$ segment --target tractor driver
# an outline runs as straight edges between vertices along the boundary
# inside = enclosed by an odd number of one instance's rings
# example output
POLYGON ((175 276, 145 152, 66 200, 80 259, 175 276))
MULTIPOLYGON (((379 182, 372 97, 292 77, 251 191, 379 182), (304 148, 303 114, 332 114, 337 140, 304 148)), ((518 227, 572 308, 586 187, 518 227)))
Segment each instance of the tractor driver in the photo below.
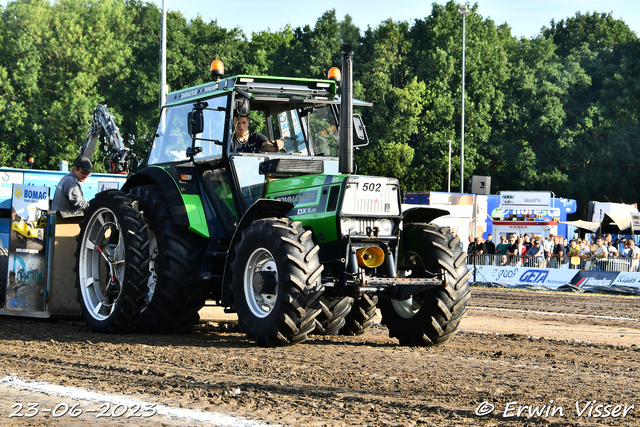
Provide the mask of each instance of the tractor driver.
POLYGON ((284 142, 281 140, 276 140, 272 142, 268 141, 267 137, 262 134, 255 132, 249 132, 249 120, 248 116, 239 116, 234 114, 233 122, 235 130, 231 143, 230 152, 236 152, 253 153, 262 151, 271 152, 277 152, 284 148, 284 142))
POLYGON ((73 170, 71 171, 61 179, 56 187, 52 203, 52 210, 63 210, 67 211, 82 210, 86 209, 89 205, 85 199, 82 188, 82 182, 86 181, 92 170, 92 162, 86 157, 80 156, 75 161, 73 165, 73 170))

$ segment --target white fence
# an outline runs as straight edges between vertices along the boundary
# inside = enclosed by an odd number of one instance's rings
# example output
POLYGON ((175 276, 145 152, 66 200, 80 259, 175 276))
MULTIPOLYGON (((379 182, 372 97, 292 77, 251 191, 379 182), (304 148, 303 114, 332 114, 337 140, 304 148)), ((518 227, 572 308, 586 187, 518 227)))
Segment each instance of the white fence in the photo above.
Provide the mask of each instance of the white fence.
MULTIPOLYGON (((506 260, 502 255, 494 255, 482 254, 480 255, 475 255, 475 265, 493 266, 514 267, 548 268, 553 269, 573 269, 587 271, 638 272, 638 260, 629 258, 619 257, 597 258, 584 259, 576 257, 572 258, 568 258, 568 262, 563 264, 559 258, 526 257, 520 256, 506 256, 506 260)), ((474 255, 468 255, 467 261, 469 266, 474 266, 474 255)))

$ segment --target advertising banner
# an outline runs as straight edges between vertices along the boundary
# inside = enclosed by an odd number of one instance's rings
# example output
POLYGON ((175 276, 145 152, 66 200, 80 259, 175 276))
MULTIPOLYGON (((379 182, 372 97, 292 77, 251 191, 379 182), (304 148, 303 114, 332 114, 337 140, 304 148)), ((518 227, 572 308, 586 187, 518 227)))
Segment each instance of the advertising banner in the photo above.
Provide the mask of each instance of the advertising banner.
POLYGON ((564 285, 571 283, 579 270, 517 267, 478 266, 477 267, 476 279, 481 282, 486 282, 497 283, 509 287, 536 286, 541 286, 555 290, 564 285))
POLYGON ((0 209, 8 209, 11 207, 12 193, 12 188, 13 184, 23 184, 23 173, 2 171, 0 174, 0 209))
POLYGON ((619 272, 605 271, 580 271, 574 278, 572 282, 575 286, 585 289, 604 287, 610 287, 620 273, 619 272))
POLYGON ((501 196, 500 205, 500 209, 535 209, 548 208, 551 204, 551 192, 532 192, 510 191, 502 191, 500 195, 501 196))
POLYGON ((631 287, 640 288, 640 273, 624 272, 620 272, 611 285, 614 286, 626 286, 631 287))
POLYGON ((497 283, 509 287, 513 286, 516 277, 521 269, 514 267, 505 267, 489 266, 477 265, 476 280, 480 282, 486 282, 497 283))
POLYGON ((1 302, 6 310, 31 311, 44 311, 45 244, 46 234, 46 222, 45 211, 49 209, 49 188, 45 187, 21 184, 14 184, 12 190, 11 228, 9 242, 8 275, 6 289, 0 290, 1 302))
POLYGON ((543 286, 555 290, 562 286, 569 284, 578 272, 580 270, 562 269, 530 268, 523 269, 522 273, 517 279, 516 286, 533 285, 543 286))

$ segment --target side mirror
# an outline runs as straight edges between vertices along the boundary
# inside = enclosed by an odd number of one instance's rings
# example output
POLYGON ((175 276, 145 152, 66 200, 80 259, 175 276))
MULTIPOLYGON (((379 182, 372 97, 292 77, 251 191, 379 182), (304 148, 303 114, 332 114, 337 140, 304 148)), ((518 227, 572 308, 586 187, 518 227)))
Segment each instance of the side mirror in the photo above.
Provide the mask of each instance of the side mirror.
POLYGON ((365 140, 367 139, 366 130, 365 126, 360 115, 354 114, 353 117, 353 127, 359 140, 365 140))
POLYGON ((193 136, 193 135, 200 134, 204 131, 204 123, 203 112, 200 108, 188 113, 188 133, 193 136))
POLYGON ((250 102, 248 98, 242 97, 241 98, 237 98, 235 101, 235 109, 238 116, 248 116, 251 110, 250 109, 250 102))

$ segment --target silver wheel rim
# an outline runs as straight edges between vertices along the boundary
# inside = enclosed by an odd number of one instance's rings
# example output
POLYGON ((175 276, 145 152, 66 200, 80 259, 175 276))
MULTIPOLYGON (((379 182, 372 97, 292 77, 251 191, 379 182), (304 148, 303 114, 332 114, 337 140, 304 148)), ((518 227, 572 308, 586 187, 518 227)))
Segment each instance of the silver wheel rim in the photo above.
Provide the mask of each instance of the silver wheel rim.
POLYGON ((147 226, 147 233, 149 244, 150 259, 149 266, 149 272, 150 270, 149 278, 147 282, 147 286, 149 290, 145 299, 147 306, 151 301, 153 297, 156 287, 157 281, 157 272, 156 268, 158 255, 158 243, 154 232, 147 226))
MULTIPOLYGON (((419 311, 422 306, 423 302, 414 298, 415 297, 411 297, 405 300, 392 300, 392 304, 397 314, 403 318, 408 319, 414 317, 419 311)), ((398 270, 398 277, 411 277, 413 270, 398 270)), ((417 255, 411 252, 408 257, 412 260, 412 264, 416 265, 417 263, 416 259, 417 255)))
POLYGON ((277 300, 278 290, 278 270, 273 256, 268 250, 261 248, 254 251, 250 256, 244 270, 244 293, 247 304, 253 315, 259 318, 265 318, 273 311, 277 300))
POLYGON ((125 248, 121 227, 114 213, 109 208, 99 208, 89 220, 79 253, 79 267, 78 272, 80 290, 85 307, 90 315, 96 320, 101 321, 108 319, 115 309, 122 291, 125 262, 124 258, 125 248))
POLYGON ((419 311, 422 306, 422 301, 417 300, 413 297, 407 298, 409 299, 399 301, 397 300, 392 300, 392 304, 396 312, 402 317, 407 319, 415 316, 419 311))

